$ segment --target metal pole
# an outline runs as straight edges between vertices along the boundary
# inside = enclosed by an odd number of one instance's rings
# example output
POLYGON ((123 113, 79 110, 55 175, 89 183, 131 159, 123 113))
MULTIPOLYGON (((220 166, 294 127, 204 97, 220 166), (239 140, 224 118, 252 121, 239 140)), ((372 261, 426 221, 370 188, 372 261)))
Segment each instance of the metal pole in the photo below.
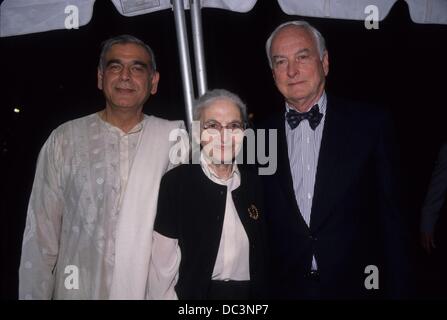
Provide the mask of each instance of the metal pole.
POLYGON ((185 20, 184 7, 183 0, 171 0, 172 2, 175 20, 176 29, 178 46, 179 52, 181 73, 182 79, 183 89, 185 104, 187 123, 188 130, 191 128, 192 120, 192 113, 194 97, 194 93, 193 86, 191 69, 186 25, 185 20))
POLYGON ((203 95, 207 89, 207 81, 205 61, 203 42, 202 21, 201 16, 201 5, 200 0, 190 0, 191 20, 193 36, 194 53, 195 61, 196 75, 197 79, 198 89, 199 96, 203 95))

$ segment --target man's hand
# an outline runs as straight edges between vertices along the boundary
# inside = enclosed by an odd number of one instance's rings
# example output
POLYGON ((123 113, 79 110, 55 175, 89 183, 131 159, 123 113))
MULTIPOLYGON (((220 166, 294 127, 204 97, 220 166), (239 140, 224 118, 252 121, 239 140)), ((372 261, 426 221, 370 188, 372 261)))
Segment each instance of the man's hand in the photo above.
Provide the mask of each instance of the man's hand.
POLYGON ((421 244, 424 250, 429 254, 431 254, 432 249, 435 249, 436 247, 434 240, 434 238, 433 233, 421 232, 421 244))

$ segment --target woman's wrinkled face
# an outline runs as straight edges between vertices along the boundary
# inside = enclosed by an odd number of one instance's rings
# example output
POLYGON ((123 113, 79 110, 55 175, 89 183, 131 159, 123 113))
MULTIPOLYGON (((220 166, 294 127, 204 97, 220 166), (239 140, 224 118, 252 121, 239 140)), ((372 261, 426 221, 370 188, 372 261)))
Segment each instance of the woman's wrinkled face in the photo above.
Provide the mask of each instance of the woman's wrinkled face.
POLYGON ((203 148, 202 151, 207 159, 216 164, 231 163, 239 152, 241 148, 244 135, 244 126, 242 116, 239 108, 235 103, 228 99, 223 98, 211 102, 208 106, 203 109, 200 120, 201 124, 201 136, 200 142, 203 148))

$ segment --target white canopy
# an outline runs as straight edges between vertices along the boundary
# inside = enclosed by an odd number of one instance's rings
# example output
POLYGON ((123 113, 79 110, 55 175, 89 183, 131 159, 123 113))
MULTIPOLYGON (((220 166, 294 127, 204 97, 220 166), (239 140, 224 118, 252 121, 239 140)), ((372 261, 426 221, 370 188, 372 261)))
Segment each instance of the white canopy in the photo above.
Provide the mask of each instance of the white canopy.
MULTIPOLYGON (((172 9, 171 0, 148 0, 144 1, 132 0, 111 0, 117 9, 122 15, 129 16, 134 16, 167 9, 172 9)), ((238 12, 248 12, 253 8, 257 0, 201 0, 201 7, 218 8, 238 12)), ((190 4, 190 0, 183 0, 185 8, 189 10, 190 4)))
MULTIPOLYGON (((68 16, 64 9, 71 5, 77 6, 79 14, 79 26, 85 25, 91 20, 95 0, 5 0, 0 6, 0 36, 3 37, 61 29, 65 29, 65 20, 68 16)), ((375 5, 379 10, 379 20, 383 20, 387 15, 397 0, 278 0, 280 6, 285 13, 292 15, 327 18, 358 20, 364 20, 367 15, 364 9, 369 5, 375 5)), ((447 24, 447 0, 405 0, 409 7, 411 19, 417 23, 447 24)), ((111 0, 121 14, 127 16, 134 16, 172 8, 171 0, 111 0)), ((217 8, 239 12, 246 12, 252 10, 257 0, 201 0, 201 8, 217 8)), ((190 0, 183 0, 185 8, 189 9, 190 0)))
MULTIPOLYGON (((175 20, 186 115, 188 125, 192 124, 192 116, 193 102, 196 97, 202 95, 207 89, 206 67, 203 42, 201 16, 201 8, 218 8, 232 11, 243 12, 251 11, 257 0, 111 0, 117 10, 124 16, 134 16, 167 9, 173 10, 175 20), (193 56, 195 60, 195 73, 197 81, 197 89, 195 93, 184 10, 188 8, 191 12, 191 20, 193 44, 193 56)), ((91 20, 95 0, 5 0, 0 7, 0 37, 4 37, 69 28, 76 28, 85 25, 91 20)), ((280 6, 285 13, 292 15, 327 18, 359 20, 383 20, 387 15, 397 0, 278 0, 280 6)), ((405 0, 410 8, 410 15, 413 21, 420 23, 428 23, 447 24, 447 0, 405 0)))
MULTIPOLYGON (((379 20, 383 20, 386 17, 397 0, 278 0, 281 9, 286 13, 290 15, 296 15, 314 17, 343 19, 356 20, 365 20, 365 8, 370 5, 375 5, 379 11, 379 20)), ((431 24, 447 24, 447 0, 405 0, 409 7, 410 15, 413 22, 431 24)))

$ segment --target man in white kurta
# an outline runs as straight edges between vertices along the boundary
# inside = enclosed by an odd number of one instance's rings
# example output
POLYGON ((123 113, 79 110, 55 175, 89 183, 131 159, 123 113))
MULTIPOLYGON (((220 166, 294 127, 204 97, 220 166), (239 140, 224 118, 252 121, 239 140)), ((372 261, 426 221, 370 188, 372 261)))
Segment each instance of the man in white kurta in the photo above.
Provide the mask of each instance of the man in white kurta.
POLYGON ((161 176, 173 165, 168 160, 174 143, 169 141, 169 135, 172 130, 183 127, 183 122, 162 120, 142 113, 143 105, 156 90, 159 78, 152 51, 139 40, 130 36, 121 36, 109 40, 104 44, 98 71, 98 86, 104 93, 106 100, 106 108, 100 112, 65 123, 53 131, 41 150, 38 160, 35 178, 29 204, 23 241, 21 263, 19 273, 19 299, 145 299, 147 290, 146 285, 151 248, 152 231, 161 176))

